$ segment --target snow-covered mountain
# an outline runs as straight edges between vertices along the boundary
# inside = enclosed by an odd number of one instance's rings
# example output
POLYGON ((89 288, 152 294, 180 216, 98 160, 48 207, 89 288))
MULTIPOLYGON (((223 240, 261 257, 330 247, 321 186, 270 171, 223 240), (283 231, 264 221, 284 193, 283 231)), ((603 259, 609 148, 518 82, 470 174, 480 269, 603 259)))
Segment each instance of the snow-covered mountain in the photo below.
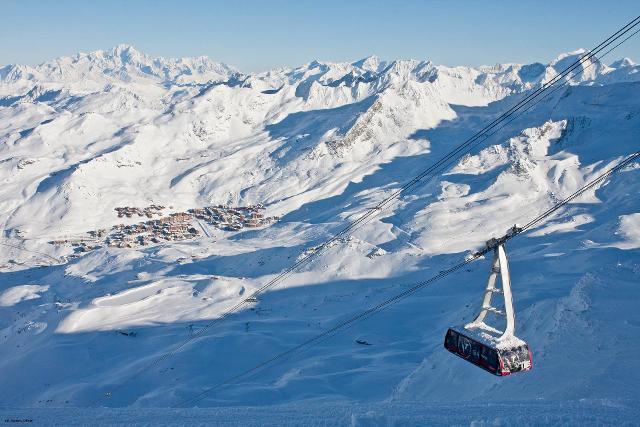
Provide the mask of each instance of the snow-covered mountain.
MULTIPOLYGON (((205 57, 177 59, 152 58, 123 44, 112 49, 61 58, 33 67, 12 64, 0 68, 0 299, 1 405, 89 405, 144 365, 176 345, 341 228, 522 98, 576 60, 584 51, 563 54, 548 64, 502 64, 479 67, 448 67, 418 60, 383 61, 374 56, 352 63, 312 62, 300 67, 248 74, 205 57), (162 206, 165 215, 216 205, 264 206, 265 216, 281 218, 269 226, 231 230, 197 219, 198 237, 118 248, 99 238, 98 230, 139 223, 149 218, 118 216, 114 208, 162 206)), ((446 326, 466 320, 477 310, 488 266, 485 260, 304 354, 264 370, 259 375, 211 394, 201 405, 259 405, 309 399, 408 402, 490 401, 495 394, 511 400, 549 400, 610 399, 619 404, 638 398, 636 370, 640 317, 634 307, 640 275, 640 166, 636 162, 531 233, 510 245, 519 334, 532 344, 535 371, 505 379, 494 378, 446 354, 441 343, 446 326)), ((172 406, 224 378, 301 341, 439 271, 513 225, 530 219, 640 147, 640 66, 625 58, 611 64, 587 63, 559 89, 437 176, 264 296, 259 302, 187 345, 167 361, 117 390, 103 405, 172 406)))
POLYGON ((60 84, 67 88, 72 87, 78 90, 96 88, 100 89, 111 82, 134 83, 153 83, 186 84, 194 82, 227 80, 231 76, 238 74, 238 71, 224 64, 213 61, 207 57, 185 58, 176 59, 152 58, 127 45, 119 45, 107 51, 101 50, 88 53, 79 53, 73 57, 61 57, 34 67, 19 65, 10 65, 0 68, 0 77, 4 83, 10 83, 12 87, 37 84, 60 84))

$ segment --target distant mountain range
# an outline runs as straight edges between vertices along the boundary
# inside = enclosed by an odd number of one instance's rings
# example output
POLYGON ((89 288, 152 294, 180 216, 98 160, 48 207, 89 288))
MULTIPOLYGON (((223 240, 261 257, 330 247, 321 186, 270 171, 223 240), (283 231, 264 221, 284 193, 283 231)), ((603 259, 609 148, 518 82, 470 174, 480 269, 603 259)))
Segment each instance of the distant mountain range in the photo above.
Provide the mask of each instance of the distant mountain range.
MULTIPOLYGON (((479 67, 449 67, 418 60, 383 61, 374 56, 351 63, 311 62, 299 67, 249 74, 205 57, 176 59, 152 58, 125 44, 114 48, 59 58, 37 66, 7 65, 0 68, 0 374, 0 406, 85 406, 109 392, 144 364, 167 351, 246 296, 391 193, 584 54, 584 49, 561 55, 548 64, 501 64, 479 67), (95 237, 111 231, 150 230, 153 215, 170 218, 160 224, 179 240, 120 237, 123 248, 106 246, 95 237), (234 229, 218 213, 233 213, 234 229)), ((637 369, 640 232, 640 165, 633 164, 580 198, 531 233, 509 244, 519 333, 533 347, 534 371, 514 378, 496 379, 450 356, 441 347, 446 327, 469 319, 478 307, 489 266, 481 260, 401 304, 302 355, 212 395, 203 405, 259 405, 305 400, 495 403, 495 398, 532 402, 541 397, 565 401, 637 399, 637 382, 630 381, 637 369)), ((378 218, 335 245, 243 311, 179 351, 166 363, 113 394, 107 406, 170 406, 406 288, 407 284, 428 278, 513 225, 528 221, 637 149, 640 138, 640 66, 625 58, 610 63, 586 62, 524 115, 515 117, 378 214, 378 218)))

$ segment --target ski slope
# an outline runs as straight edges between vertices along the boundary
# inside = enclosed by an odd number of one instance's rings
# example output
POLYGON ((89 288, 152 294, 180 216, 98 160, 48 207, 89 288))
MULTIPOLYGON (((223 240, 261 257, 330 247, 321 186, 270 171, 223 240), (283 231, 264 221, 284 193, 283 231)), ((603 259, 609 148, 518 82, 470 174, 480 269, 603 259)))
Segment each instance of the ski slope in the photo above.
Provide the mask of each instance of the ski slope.
MULTIPOLYGON (((206 58, 151 58, 123 44, 112 49, 59 58, 36 67, 13 65, 0 67, 0 373, 0 414, 14 417, 72 416, 81 425, 81 412, 63 408, 116 407, 113 417, 137 422, 158 406, 163 414, 188 414, 171 408, 215 384, 305 340, 443 270, 515 224, 524 224, 637 150, 640 138, 640 66, 626 58, 610 63, 587 64, 561 88, 414 191, 252 303, 175 352, 171 357, 132 379, 133 374, 176 347, 388 195, 576 59, 585 51, 566 53, 547 64, 502 64, 476 68, 443 66, 411 60, 385 62, 373 56, 353 63, 313 63, 251 75, 206 58), (87 231, 139 222, 140 218, 117 218, 114 207, 160 204, 172 213, 217 204, 239 206, 260 204, 281 220, 271 226, 237 231, 212 229, 195 239, 128 248, 102 247, 79 255, 72 246, 50 244, 52 240, 86 238, 87 231)), ((482 259, 333 338, 209 394, 196 403, 202 417, 244 417, 246 423, 295 424, 299 413, 335 415, 336 424, 369 425, 434 419, 443 423, 528 424, 538 416, 550 423, 634 423, 638 408, 640 315, 635 306, 640 294, 640 165, 637 161, 578 199, 531 232, 507 244, 517 319, 516 331, 533 349, 534 371, 498 379, 448 354, 441 346, 447 326, 470 320, 477 313, 490 262, 482 259), (267 420, 254 417, 272 411, 267 420)))

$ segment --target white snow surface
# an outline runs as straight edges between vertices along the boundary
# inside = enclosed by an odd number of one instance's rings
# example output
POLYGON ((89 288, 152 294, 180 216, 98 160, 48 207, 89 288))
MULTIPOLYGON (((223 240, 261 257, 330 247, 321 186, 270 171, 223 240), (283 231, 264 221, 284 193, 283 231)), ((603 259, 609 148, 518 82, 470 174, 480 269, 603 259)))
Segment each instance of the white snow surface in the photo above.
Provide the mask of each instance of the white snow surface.
MULTIPOLYGON (((352 63, 312 62, 300 67, 249 75, 208 58, 154 59, 123 44, 113 49, 60 58, 35 67, 12 65, 0 67, 0 181, 0 408, 33 407, 36 415, 72 407, 117 406, 124 420, 147 407, 174 407, 204 390, 444 270, 515 224, 524 224, 640 148, 640 66, 625 58, 608 66, 597 62, 534 107, 381 212, 378 217, 240 310, 174 352, 175 348, 334 233, 359 216, 580 56, 583 50, 561 55, 549 64, 508 64, 475 68, 440 66, 415 60, 385 61, 372 57, 352 63), (170 213, 215 204, 238 205, 260 204, 282 220, 268 227, 234 232, 215 229, 198 239, 127 249, 102 247, 75 258, 72 246, 49 244, 51 240, 82 238, 87 231, 141 220, 116 217, 114 207, 164 205, 170 213), (132 375, 168 351, 171 356, 132 379, 132 375)), ((336 425, 418 424, 429 417, 416 407, 433 407, 442 424, 529 424, 533 420, 575 424, 605 419, 609 408, 639 408, 637 361, 640 350, 640 164, 635 162, 580 197, 532 231, 508 243, 518 334, 533 350, 534 370, 504 378, 494 377, 444 351, 442 343, 447 326, 468 323, 478 312, 489 266, 483 259, 306 351, 291 356, 209 394, 194 405, 211 408, 199 414, 253 424, 261 410, 278 405, 264 425, 306 424, 291 413, 333 414, 336 425), (531 418, 509 418, 510 408, 524 408, 531 418), (583 416, 553 419, 556 408, 583 416), (466 406, 469 419, 445 415, 466 406), (351 402, 360 409, 344 412, 351 402), (232 409, 252 405, 251 412, 232 409)), ((618 411, 615 421, 633 423, 638 411, 618 411)), ((30 417, 25 409, 4 409, 7 417, 30 417)))
POLYGON ((49 286, 29 285, 20 285, 22 286, 17 286, 4 290, 0 295, 0 306, 9 307, 14 305, 22 301, 40 298, 39 292, 44 292, 48 290, 49 286))
POLYGON ((636 213, 632 214, 619 216, 619 228, 617 234, 622 237, 622 241, 616 244, 616 246, 622 249, 636 249, 640 248, 640 213, 636 213))

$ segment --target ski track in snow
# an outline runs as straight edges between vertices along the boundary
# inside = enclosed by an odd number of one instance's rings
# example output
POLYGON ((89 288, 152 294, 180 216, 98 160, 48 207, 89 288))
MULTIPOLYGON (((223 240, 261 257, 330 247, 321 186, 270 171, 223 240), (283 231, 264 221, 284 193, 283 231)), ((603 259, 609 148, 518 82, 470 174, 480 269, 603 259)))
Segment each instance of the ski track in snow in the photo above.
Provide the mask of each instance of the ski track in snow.
POLYGON ((228 319, 105 399, 99 399, 135 372, 185 340, 383 198, 579 56, 581 51, 563 55, 549 64, 509 64, 477 68, 437 66, 429 62, 364 60, 353 63, 310 63, 300 67, 249 75, 207 58, 153 59, 125 45, 52 61, 37 67, 0 66, 0 343, 0 416, 63 425, 88 425, 96 417, 106 424, 165 425, 174 417, 196 426, 203 418, 220 425, 345 425, 446 424, 450 425, 633 424, 637 418, 640 316, 635 303, 640 296, 640 164, 634 163, 570 204, 529 234, 508 243, 519 333, 533 348, 533 372, 496 379, 441 349, 446 327, 467 321, 476 314, 489 266, 482 260, 334 337, 206 396, 195 412, 170 408, 211 386, 441 271, 518 222, 522 225, 638 149, 640 137, 640 67, 628 60, 593 66, 431 180, 392 204, 391 208, 228 319), (140 218, 117 218, 114 207, 164 205, 170 213, 214 204, 249 205, 260 203, 282 220, 268 227, 229 232, 198 222, 199 239, 126 249, 104 247, 76 257, 71 246, 48 244, 50 240, 84 238, 86 231, 139 222, 140 218), (64 410, 93 404, 120 408, 64 410))

